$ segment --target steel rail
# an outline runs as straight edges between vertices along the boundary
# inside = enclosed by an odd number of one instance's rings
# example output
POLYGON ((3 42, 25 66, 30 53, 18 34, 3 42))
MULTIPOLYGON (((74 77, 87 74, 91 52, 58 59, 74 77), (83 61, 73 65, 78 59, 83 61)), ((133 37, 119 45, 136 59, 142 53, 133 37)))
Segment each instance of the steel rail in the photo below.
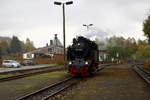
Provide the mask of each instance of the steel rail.
MULTIPOLYGON (((16 99, 17 100, 46 100, 51 97, 59 93, 69 87, 77 83, 77 81, 73 81, 73 79, 72 81, 73 77, 69 77, 71 78, 68 78, 64 80, 50 85, 34 92, 30 93, 26 95, 16 99)), ((108 64, 110 65, 106 64, 108 65, 103 65, 103 66, 97 69, 97 71, 103 70, 105 68, 112 65, 108 64)))
POLYGON ((51 97, 60 92, 76 83, 76 82, 72 80, 73 78, 74 77, 70 77, 62 81, 60 81, 56 83, 50 85, 34 92, 30 93, 26 95, 16 99, 17 100, 46 100, 51 97))
POLYGON ((149 72, 142 68, 138 66, 133 66, 135 67, 132 67, 135 72, 143 79, 144 79, 145 82, 149 84, 150 84, 150 72, 149 72))
POLYGON ((100 64, 98 69, 96 70, 98 71, 103 70, 103 69, 114 65, 118 65, 117 64, 111 63, 107 64, 100 64))
POLYGON ((64 69, 61 68, 58 68, 54 69, 50 69, 41 71, 33 72, 25 74, 16 75, 7 77, 0 78, 0 82, 8 81, 22 78, 31 76, 36 75, 37 75, 50 72, 60 71, 64 69))
MULTIPOLYGON (((45 73, 50 72, 60 71, 64 69, 62 68, 56 68, 54 69, 47 69, 49 70, 42 69, 45 71, 39 71, 31 73, 25 74, 16 75, 7 77, 0 78, 0 82, 3 82, 13 80, 22 78, 31 76, 45 73)), ((103 67, 98 68, 96 71, 102 70, 103 69, 107 66, 111 66, 113 64, 102 64, 98 65, 103 67)), ((31 71, 33 70, 32 68, 31 71)), ((36 70, 36 69, 35 68, 35 70, 36 70)), ((29 71, 30 71, 30 70, 29 69, 29 71)))
POLYGON ((76 83, 73 83, 69 84, 61 88, 60 90, 56 91, 51 94, 50 94, 47 96, 43 98, 42 99, 42 100, 46 100, 55 95, 59 93, 67 88, 68 88, 75 84, 76 83))

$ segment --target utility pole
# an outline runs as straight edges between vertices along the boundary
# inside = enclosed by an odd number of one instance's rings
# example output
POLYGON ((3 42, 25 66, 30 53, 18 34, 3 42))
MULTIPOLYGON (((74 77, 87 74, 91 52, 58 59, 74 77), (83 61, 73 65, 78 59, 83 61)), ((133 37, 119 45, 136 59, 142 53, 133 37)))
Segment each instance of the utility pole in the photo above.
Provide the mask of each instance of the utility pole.
POLYGON ((73 4, 73 1, 69 1, 67 2, 63 2, 65 3, 59 2, 54 2, 55 5, 62 5, 63 13, 63 37, 64 51, 64 64, 66 61, 66 40, 65 36, 66 38, 65 33, 66 35, 65 31, 66 33, 65 26, 65 5, 69 5, 73 4))
POLYGON ((63 6, 63 33, 64 45, 64 63, 66 60, 66 44, 65 41, 66 43, 65 32, 66 34, 65 25, 65 7, 64 2, 62 8, 63 6))

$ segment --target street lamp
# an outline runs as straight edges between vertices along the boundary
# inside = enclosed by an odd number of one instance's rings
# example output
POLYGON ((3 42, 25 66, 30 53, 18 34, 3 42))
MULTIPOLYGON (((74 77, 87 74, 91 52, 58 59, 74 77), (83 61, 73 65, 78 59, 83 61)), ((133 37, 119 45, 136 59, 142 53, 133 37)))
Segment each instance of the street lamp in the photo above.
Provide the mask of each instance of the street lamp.
POLYGON ((87 32, 89 30, 89 26, 93 26, 93 24, 87 24, 89 25, 84 24, 82 25, 87 27, 87 32))
POLYGON ((59 2, 55 1, 54 4, 56 5, 60 5, 61 6, 62 4, 63 12, 63 35, 64 49, 64 63, 66 60, 66 53, 65 46, 66 48, 65 44, 66 46, 65 41, 65 5, 69 5, 73 4, 73 1, 63 2, 59 2))

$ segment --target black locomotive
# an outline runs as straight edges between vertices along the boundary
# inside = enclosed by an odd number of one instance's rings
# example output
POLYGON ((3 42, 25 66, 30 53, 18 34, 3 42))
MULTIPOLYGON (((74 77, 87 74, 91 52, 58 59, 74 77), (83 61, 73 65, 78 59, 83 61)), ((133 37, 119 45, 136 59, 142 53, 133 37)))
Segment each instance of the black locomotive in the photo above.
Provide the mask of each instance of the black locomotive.
POLYGON ((88 39, 81 36, 75 39, 74 37, 73 42, 73 44, 72 45, 68 47, 67 54, 68 66, 68 70, 71 75, 76 76, 80 75, 81 76, 88 76, 93 73, 97 69, 98 65, 99 57, 98 47, 96 43, 92 41, 91 41, 88 39))

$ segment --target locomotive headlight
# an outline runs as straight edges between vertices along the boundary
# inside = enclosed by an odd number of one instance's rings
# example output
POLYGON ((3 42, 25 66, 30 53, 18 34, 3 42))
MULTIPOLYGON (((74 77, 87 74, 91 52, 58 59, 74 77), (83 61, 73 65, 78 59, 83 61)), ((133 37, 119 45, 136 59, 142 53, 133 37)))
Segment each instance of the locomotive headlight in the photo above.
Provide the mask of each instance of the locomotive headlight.
POLYGON ((76 44, 79 46, 80 46, 80 43, 76 44))
POLYGON ((88 63, 89 65, 88 61, 85 61, 86 66, 88 63))
POLYGON ((72 64, 71 60, 70 62, 69 60, 69 64, 72 64))

